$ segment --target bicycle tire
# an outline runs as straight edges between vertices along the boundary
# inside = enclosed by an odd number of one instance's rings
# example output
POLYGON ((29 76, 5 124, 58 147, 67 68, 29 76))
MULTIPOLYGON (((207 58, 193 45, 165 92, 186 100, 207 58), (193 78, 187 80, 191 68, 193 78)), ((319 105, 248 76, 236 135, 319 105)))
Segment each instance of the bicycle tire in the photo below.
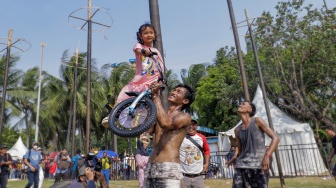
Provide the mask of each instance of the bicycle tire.
POLYGON ((146 98, 141 99, 138 103, 134 110, 136 117, 131 117, 128 112, 128 108, 133 102, 137 98, 133 97, 120 102, 111 112, 108 120, 109 124, 109 129, 115 134, 122 137, 135 137, 140 135, 151 127, 156 120, 157 114, 157 110, 155 104, 150 99, 146 98), (146 116, 140 113, 147 113, 146 116), (133 123, 136 125, 133 127, 133 123))

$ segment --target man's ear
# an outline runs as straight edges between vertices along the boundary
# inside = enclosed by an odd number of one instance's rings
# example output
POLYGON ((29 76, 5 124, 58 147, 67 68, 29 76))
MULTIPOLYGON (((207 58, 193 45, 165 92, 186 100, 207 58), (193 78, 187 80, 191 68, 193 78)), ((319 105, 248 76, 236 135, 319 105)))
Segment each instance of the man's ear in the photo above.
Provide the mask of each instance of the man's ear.
POLYGON ((249 114, 253 113, 252 112, 252 107, 250 105, 248 109, 249 114))
POLYGON ((182 103, 185 104, 183 105, 189 104, 189 99, 183 99, 182 103))

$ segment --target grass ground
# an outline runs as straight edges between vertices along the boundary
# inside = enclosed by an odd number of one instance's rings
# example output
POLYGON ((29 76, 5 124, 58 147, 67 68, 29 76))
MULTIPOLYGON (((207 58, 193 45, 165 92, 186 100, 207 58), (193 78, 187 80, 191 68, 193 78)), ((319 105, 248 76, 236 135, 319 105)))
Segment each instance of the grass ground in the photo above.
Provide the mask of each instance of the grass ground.
MULTIPOLYGON (((333 179, 329 178, 317 177, 299 177, 295 178, 286 178, 285 180, 286 188, 329 188, 336 187, 336 183, 333 179)), ((225 180, 223 179, 206 179, 205 182, 205 188, 231 188, 232 184, 232 179, 225 180)), ((110 181, 110 183, 109 187, 112 188, 136 188, 138 187, 138 183, 135 179, 130 181, 110 181)), ((20 188, 24 187, 27 183, 27 180, 23 180, 21 181, 9 181, 7 187, 20 188)), ((279 179, 270 179, 269 187, 272 188, 281 188, 279 179)), ((53 184, 54 180, 52 179, 45 179, 43 183, 43 188, 48 188, 53 184)))

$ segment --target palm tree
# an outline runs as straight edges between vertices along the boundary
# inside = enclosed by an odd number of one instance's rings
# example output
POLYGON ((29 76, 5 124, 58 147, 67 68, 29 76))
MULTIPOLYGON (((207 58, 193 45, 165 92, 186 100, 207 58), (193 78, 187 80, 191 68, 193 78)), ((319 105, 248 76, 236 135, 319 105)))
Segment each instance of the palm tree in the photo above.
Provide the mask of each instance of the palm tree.
MULTIPOLYGON (((21 70, 19 70, 15 69, 15 64, 19 61, 19 57, 15 56, 11 56, 9 62, 8 76, 7 83, 7 95, 4 114, 4 125, 8 124, 11 118, 14 117, 19 117, 21 113, 21 109, 17 106, 16 107, 15 101, 11 100, 12 93, 13 94, 20 92, 20 90, 18 90, 18 86, 20 82, 20 79, 23 73, 21 70)), ((6 56, 2 56, 0 60, 0 66, 2 67, 0 70, 0 89, 3 90, 3 84, 5 72, 6 56)), ((0 106, 2 101, 3 100, 0 100, 0 106)), ((1 94, 0 99, 2 96, 1 94)))
MULTIPOLYGON (((104 85, 106 93, 106 102, 114 106, 117 98, 120 92, 125 85, 131 81, 135 74, 135 70, 130 64, 126 62, 122 62, 122 63, 116 65, 106 64, 101 67, 101 72, 104 76, 104 85)), ((117 140, 117 136, 111 133, 112 138, 113 142, 113 150, 118 153, 117 140)))
POLYGON ((180 83, 181 83, 179 79, 178 81, 177 75, 175 73, 174 74, 170 68, 169 70, 167 70, 165 74, 166 74, 168 88, 168 92, 169 94, 172 90, 172 88, 173 88, 180 83))
MULTIPOLYGON (((207 75, 207 68, 209 67, 209 63, 203 63, 201 64, 194 64, 189 67, 189 70, 183 69, 181 70, 181 74, 182 82, 190 86, 196 90, 197 87, 199 82, 202 77, 207 75)), ((190 114, 194 114, 193 104, 192 106, 191 104, 190 110, 190 114)))
POLYGON ((26 130, 26 135, 27 133, 26 141, 26 145, 29 146, 30 138, 30 136, 32 131, 31 129, 34 124, 36 108, 37 94, 38 76, 39 76, 37 67, 28 70, 23 74, 21 78, 19 87, 15 88, 15 90, 10 91, 11 101, 13 101, 18 108, 20 108, 22 113, 23 113, 23 117, 13 126, 17 128, 25 126, 26 130))
POLYGON ((203 63, 201 64, 194 64, 189 67, 189 70, 183 69, 181 71, 181 77, 184 84, 187 84, 195 89, 198 87, 198 83, 201 78, 206 75, 207 75, 207 69, 209 66, 209 64, 207 63, 203 63))

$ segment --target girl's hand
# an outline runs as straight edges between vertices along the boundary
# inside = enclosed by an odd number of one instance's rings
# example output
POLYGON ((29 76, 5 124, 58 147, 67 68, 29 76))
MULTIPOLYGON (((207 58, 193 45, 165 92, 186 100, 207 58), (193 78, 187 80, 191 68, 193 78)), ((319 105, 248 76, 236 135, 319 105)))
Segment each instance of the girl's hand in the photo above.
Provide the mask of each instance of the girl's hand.
POLYGON ((147 57, 151 55, 151 54, 150 50, 145 49, 141 49, 141 53, 145 56, 147 56, 147 57))

